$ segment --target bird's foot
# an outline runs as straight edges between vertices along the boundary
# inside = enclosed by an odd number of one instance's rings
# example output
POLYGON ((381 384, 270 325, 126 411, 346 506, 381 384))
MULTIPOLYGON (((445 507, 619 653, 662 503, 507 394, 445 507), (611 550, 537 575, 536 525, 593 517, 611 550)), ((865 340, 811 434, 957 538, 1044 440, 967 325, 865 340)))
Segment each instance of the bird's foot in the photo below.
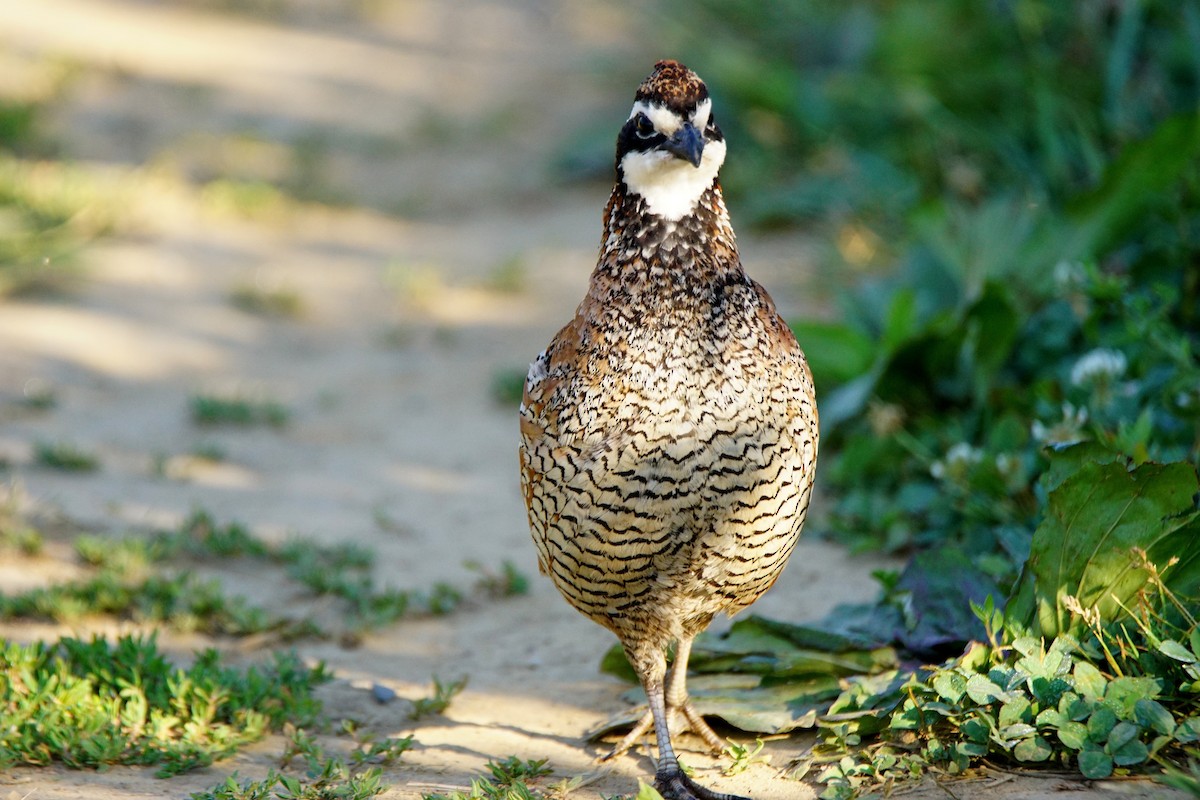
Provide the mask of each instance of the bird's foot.
POLYGON ((685 774, 678 766, 668 771, 660 771, 656 774, 654 786, 665 800, 749 800, 749 798, 715 791, 699 785, 685 774))
MULTIPOLYGON (((700 737, 712 753, 720 754, 726 745, 695 709, 690 700, 686 699, 683 703, 668 707, 668 726, 673 738, 678 733, 690 732, 700 737)), ((601 758, 602 761, 608 761, 626 752, 644 736, 653 730, 654 720, 651 710, 647 710, 626 736, 621 739, 610 752, 601 758)))

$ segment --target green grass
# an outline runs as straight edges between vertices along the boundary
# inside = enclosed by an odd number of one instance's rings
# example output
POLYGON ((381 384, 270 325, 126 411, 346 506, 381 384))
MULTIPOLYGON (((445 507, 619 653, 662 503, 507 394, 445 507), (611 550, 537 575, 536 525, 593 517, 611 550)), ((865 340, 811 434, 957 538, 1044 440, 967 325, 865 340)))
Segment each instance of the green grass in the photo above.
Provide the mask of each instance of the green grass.
POLYGON ((43 619, 65 624, 75 624, 91 616, 102 615, 149 625, 166 625, 177 631, 197 631, 211 635, 240 636, 287 628, 287 622, 270 616, 264 610, 248 605, 242 598, 228 597, 217 581, 203 581, 188 573, 172 576, 155 576, 127 581, 110 570, 94 576, 0 597, 0 619, 43 619))
POLYGON ((284 800, 367 800, 380 794, 388 788, 381 778, 383 772, 378 768, 370 768, 357 773, 339 759, 331 759, 324 762, 316 771, 299 778, 271 770, 265 778, 260 780, 239 780, 236 773, 221 784, 208 790, 190 794, 191 800, 265 800, 277 798, 284 800))
POLYGON ((77 254, 88 242, 117 230, 123 223, 125 185, 106 184, 79 168, 48 162, 30 163, 0 154, 0 296, 25 292, 59 290, 72 284, 79 275, 77 254))
POLYGON ((99 459, 93 454, 75 444, 63 441, 56 442, 40 441, 35 443, 33 455, 35 464, 50 469, 68 472, 90 472, 98 470, 100 466, 99 459))
POLYGON ((467 684, 467 678, 463 677, 457 681, 443 682, 434 675, 433 680, 433 693, 426 697, 419 698, 413 702, 413 706, 409 714, 410 719, 417 720, 429 716, 443 713, 449 706, 454 697, 463 691, 467 684))
POLYGON ((547 793, 537 786, 536 782, 553 771, 546 766, 546 759, 521 759, 515 755, 499 761, 487 762, 488 775, 474 778, 468 791, 455 791, 445 795, 434 793, 423 794, 423 800, 531 800, 548 797, 547 793))
POLYGON ((113 643, 98 638, 88 641, 68 637, 51 644, 3 644, 0 651, 0 766, 62 764, 75 768, 101 768, 117 764, 158 766, 157 775, 167 776, 209 765, 288 723, 311 724, 321 712, 312 690, 330 678, 322 666, 305 668, 294 655, 277 654, 269 665, 239 669, 224 666, 216 650, 203 651, 188 668, 173 667, 158 648, 155 637, 124 637, 113 643))
POLYGON ((278 401, 270 400, 257 400, 235 395, 198 394, 192 396, 189 402, 191 419, 196 425, 207 426, 226 425, 243 427, 263 425, 282 429, 288 422, 292 414, 287 407, 278 401))
POLYGON ((45 543, 45 537, 36 528, 8 519, 7 515, 0 513, 0 549, 14 550, 28 557, 38 556, 42 553, 45 543))
MULTIPOLYGON (((105 615, 142 623, 166 625, 176 630, 198 631, 212 635, 241 636, 270 631, 286 639, 327 634, 310 621, 285 619, 228 594, 216 580, 204 580, 173 565, 188 563, 194 566, 227 564, 232 560, 255 560, 271 566, 315 596, 332 596, 344 602, 343 618, 350 635, 393 623, 409 615, 448 615, 470 598, 503 598, 526 593, 529 580, 507 561, 498 572, 475 566, 481 576, 474 585, 463 589, 440 581, 425 591, 380 587, 370 574, 375 553, 353 543, 326 546, 298 538, 276 544, 265 542, 236 521, 221 525, 205 512, 196 512, 176 529, 139 537, 116 537, 87 534, 75 537, 74 545, 77 556, 94 574, 13 595, 0 594, 0 618, 49 620, 70 624, 92 615, 105 615)), ((0 531, 0 544, 32 548, 40 547, 40 533, 10 519, 0 531)))

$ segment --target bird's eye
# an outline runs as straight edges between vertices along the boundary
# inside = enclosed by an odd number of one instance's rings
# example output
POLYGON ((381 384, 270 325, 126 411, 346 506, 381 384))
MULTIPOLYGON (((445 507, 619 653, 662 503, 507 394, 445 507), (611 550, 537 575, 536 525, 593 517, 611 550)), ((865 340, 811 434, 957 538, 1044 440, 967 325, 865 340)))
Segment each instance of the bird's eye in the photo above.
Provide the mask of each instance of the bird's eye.
POLYGON ((655 133, 654 125, 644 113, 639 113, 635 119, 635 125, 638 135, 643 138, 648 138, 655 133))

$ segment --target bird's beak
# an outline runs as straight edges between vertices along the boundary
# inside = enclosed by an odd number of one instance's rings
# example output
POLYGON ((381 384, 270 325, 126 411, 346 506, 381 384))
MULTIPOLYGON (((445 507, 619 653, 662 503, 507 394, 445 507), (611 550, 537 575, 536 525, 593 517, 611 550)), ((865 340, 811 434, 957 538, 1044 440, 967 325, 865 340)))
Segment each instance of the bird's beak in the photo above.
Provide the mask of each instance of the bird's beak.
POLYGON ((662 149, 676 156, 689 162, 695 167, 700 166, 704 145, 703 135, 689 122, 685 122, 674 135, 661 145, 662 149))

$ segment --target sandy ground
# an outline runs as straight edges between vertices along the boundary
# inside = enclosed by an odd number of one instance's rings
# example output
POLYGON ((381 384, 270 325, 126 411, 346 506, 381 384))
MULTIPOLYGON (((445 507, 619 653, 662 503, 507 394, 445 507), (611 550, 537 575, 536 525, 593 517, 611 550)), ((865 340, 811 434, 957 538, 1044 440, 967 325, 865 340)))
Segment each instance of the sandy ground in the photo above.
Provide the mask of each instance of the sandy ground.
MULTIPOLYGON (((528 596, 466 606, 447 617, 406 620, 368 635, 357 647, 302 642, 303 656, 328 662, 338 679, 322 692, 331 719, 354 718, 381 735, 415 733, 419 746, 386 772, 389 799, 465 787, 490 758, 548 758, 557 778, 588 775, 578 798, 628 793, 654 770, 647 748, 599 770, 583 733, 623 708, 626 685, 596 670, 611 635, 573 612, 536 571, 517 486, 515 413, 491 392, 496 375, 523 367, 575 308, 594 259, 608 187, 601 182, 565 182, 555 160, 587 149, 589 125, 614 134, 634 84, 659 56, 619 8, 592 2, 421 0, 399 3, 40 0, 0 4, 0 45, 8 62, 4 92, 19 92, 56 70, 71 74, 47 131, 68 157, 112 183, 120 232, 86 249, 86 281, 65 294, 5 300, 0 308, 0 457, 9 464, 4 491, 28 508, 106 532, 172 525, 196 508, 248 524, 261 536, 359 542, 378 553, 377 579, 405 589, 476 581, 466 562, 497 566, 506 559, 534 578, 528 596), (206 390, 282 401, 294 414, 285 429, 199 429, 188 420, 187 398, 206 390), (196 186, 223 177, 280 181, 315 202, 234 213, 196 186), (247 286, 292 292, 303 304, 297 319, 274 319, 233 308, 229 292, 247 286), (82 476, 37 467, 31 454, 37 441, 66 441, 98 455, 102 469, 82 476), (470 681, 445 715, 413 726, 405 700, 427 695, 432 674, 470 681), (23 392, 50 388, 57 406, 41 413, 20 407, 23 392), (382 706, 368 692, 372 683, 392 687, 400 699, 382 706), (199 445, 226 453, 220 464, 187 458, 199 445)), ((0 796, 42 798, 180 797, 216 784, 231 772, 258 777, 279 758, 281 739, 274 737, 212 768, 163 782, 143 770, 17 769, 0 778, 0 796)), ((887 564, 809 538, 756 612, 801 621, 875 591, 869 572, 887 564)), ((829 296, 813 282, 812 245, 794 238, 761 239, 742 234, 743 257, 788 313, 820 313, 829 296)), ((1165 796, 1142 782, 1086 786, 1062 778, 995 777, 916 789, 916 797, 1043 797, 1068 788, 1086 796, 1165 796)), ((772 761, 732 778, 720 778, 718 762, 690 752, 686 758, 708 784, 763 799, 813 797, 813 787, 785 778, 781 769, 810 743, 802 736, 769 742, 772 761)), ((59 545, 41 559, 0 565, 0 588, 10 591, 72 574, 69 550, 59 545)), ((270 608, 287 608, 295 598, 236 570, 224 582, 270 608)), ((60 633, 47 626, 5 625, 0 633, 21 640, 60 633)), ((180 654, 205 642, 167 637, 180 654)))

